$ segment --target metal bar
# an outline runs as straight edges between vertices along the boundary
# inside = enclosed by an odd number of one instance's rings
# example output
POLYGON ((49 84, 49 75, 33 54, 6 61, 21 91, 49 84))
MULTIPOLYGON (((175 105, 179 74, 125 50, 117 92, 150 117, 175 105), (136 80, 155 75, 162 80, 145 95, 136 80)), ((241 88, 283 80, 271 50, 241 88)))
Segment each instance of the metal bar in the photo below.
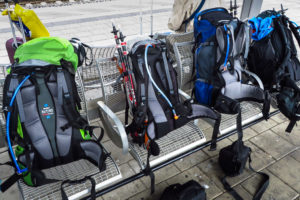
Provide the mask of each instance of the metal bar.
MULTIPOLYGON (((187 152, 180 155, 174 158, 168 160, 152 168, 153 172, 158 170, 181 159, 190 155, 198 151, 202 150, 202 149, 211 145, 211 141, 208 141, 198 147, 196 147, 187 152)), ((139 173, 125 179, 100 191, 96 193, 96 197, 102 196, 103 195, 116 189, 145 176, 144 172, 139 172, 139 173)), ((217 140, 218 142, 236 133, 236 129, 232 131, 218 137, 217 140)), ((243 129, 250 127, 255 124, 264 120, 263 118, 259 118, 243 126, 243 129)), ((270 117, 271 117, 281 112, 277 110, 271 113, 270 112, 270 117)), ((83 198, 84 200, 88 200, 92 199, 88 196, 88 197, 83 198)))
POLYGON ((142 25, 143 21, 143 17, 142 4, 142 0, 139 0, 139 5, 140 9, 139 13, 140 27, 140 35, 144 34, 143 33, 143 23, 142 25))

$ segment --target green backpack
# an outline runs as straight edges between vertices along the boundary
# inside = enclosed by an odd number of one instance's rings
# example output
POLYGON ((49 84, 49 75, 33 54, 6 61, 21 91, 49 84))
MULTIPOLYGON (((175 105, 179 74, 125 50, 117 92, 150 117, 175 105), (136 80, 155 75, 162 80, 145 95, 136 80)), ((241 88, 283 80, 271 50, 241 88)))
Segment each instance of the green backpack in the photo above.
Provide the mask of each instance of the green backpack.
POLYGON ((16 50, 14 58, 16 62, 8 69, 9 73, 5 80, 3 98, 3 110, 5 111, 7 132, 6 137, 13 166, 15 167, 16 173, 1 185, 1 192, 7 189, 20 178, 23 178, 25 183, 31 186, 37 186, 58 181, 53 179, 47 179, 41 170, 82 159, 87 159, 99 167, 100 171, 105 169, 105 160, 106 156, 100 143, 101 135, 97 141, 91 138, 95 127, 89 126, 87 120, 82 117, 79 112, 81 108, 81 100, 78 94, 75 79, 75 73, 77 69, 83 62, 86 55, 84 48, 86 46, 77 39, 68 40, 56 37, 45 37, 35 39, 23 44, 16 50), (14 153, 12 147, 11 141, 16 141, 17 146, 14 153))

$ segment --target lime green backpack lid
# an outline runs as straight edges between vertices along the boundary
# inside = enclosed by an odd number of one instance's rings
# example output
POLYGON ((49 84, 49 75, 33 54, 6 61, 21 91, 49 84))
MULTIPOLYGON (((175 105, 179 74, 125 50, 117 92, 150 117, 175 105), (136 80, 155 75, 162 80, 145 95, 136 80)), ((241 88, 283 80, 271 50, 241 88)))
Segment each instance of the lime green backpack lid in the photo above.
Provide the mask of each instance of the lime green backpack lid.
POLYGON ((25 43, 18 47, 15 53, 14 58, 16 60, 18 60, 18 64, 22 64, 26 61, 33 60, 38 60, 46 62, 50 64, 57 65, 61 65, 60 61, 63 59, 66 61, 71 62, 73 66, 75 71, 77 70, 78 62, 78 57, 74 50, 74 48, 70 42, 66 39, 57 37, 41 37, 29 41, 25 43))

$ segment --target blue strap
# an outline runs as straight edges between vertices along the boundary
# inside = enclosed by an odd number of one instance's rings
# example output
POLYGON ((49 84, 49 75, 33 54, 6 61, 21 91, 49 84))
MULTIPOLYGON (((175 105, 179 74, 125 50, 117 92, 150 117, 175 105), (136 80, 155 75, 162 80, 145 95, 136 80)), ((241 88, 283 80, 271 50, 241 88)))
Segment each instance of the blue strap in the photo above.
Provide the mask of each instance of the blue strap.
POLYGON ((202 0, 198 7, 197 8, 189 18, 182 22, 184 23, 181 24, 185 24, 185 31, 187 26, 187 25, 195 16, 201 9, 203 6, 205 2, 205 0, 202 0))
POLYGON ((224 23, 224 30, 226 31, 227 39, 227 46, 226 55, 224 63, 224 66, 226 66, 229 54, 230 47, 229 36, 228 32, 227 31, 227 27, 224 23))

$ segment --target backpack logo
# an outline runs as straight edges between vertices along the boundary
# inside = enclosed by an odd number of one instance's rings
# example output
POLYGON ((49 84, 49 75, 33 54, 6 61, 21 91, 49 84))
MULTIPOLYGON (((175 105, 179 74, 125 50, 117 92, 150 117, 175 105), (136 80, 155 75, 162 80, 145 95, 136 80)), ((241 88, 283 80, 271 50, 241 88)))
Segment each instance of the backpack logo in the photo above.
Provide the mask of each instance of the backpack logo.
POLYGON ((49 106, 48 104, 44 104, 44 105, 41 111, 42 117, 43 115, 46 119, 50 119, 51 117, 54 113, 54 109, 49 106))

